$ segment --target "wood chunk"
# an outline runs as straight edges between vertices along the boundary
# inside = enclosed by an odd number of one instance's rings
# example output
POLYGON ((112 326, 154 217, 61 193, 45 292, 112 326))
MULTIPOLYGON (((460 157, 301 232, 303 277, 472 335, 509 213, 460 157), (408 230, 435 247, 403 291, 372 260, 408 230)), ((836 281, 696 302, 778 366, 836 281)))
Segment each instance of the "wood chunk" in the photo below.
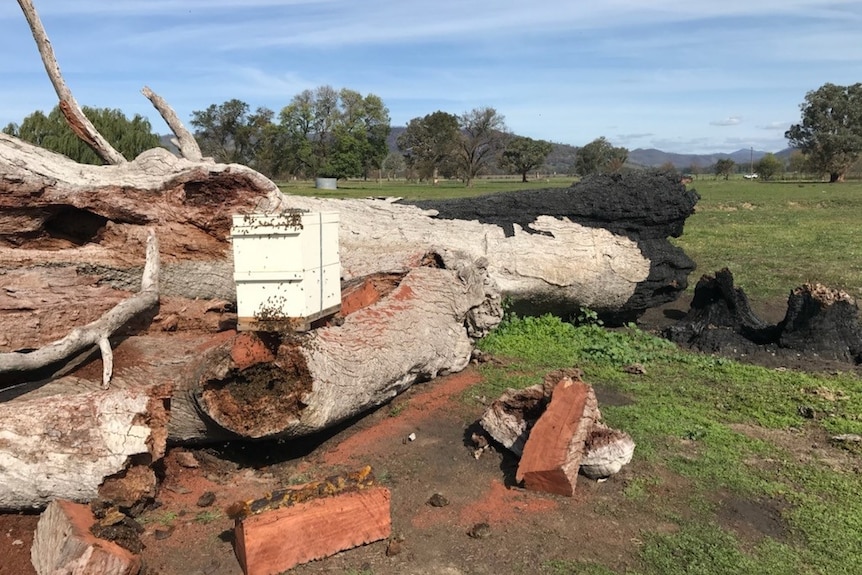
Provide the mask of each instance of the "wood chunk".
POLYGON ((305 562, 326 557, 357 546, 388 538, 391 534, 390 491, 380 486, 359 491, 343 493, 335 496, 318 499, 249 516, 237 522, 235 527, 236 553, 245 575, 269 575, 283 572, 305 562))
POLYGON ((535 424, 526 442, 515 479, 524 482, 526 489, 569 496, 573 495, 586 439, 599 415, 596 397, 592 387, 572 374, 562 376, 555 387, 548 407, 535 424))
POLYGON ((97 538, 90 532, 90 528, 95 522, 95 517, 87 505, 75 503, 67 500, 55 500, 50 503, 38 521, 31 550, 31 560, 38 575, 52 575, 65 573, 79 575, 136 575, 141 569, 141 559, 115 543, 97 538))

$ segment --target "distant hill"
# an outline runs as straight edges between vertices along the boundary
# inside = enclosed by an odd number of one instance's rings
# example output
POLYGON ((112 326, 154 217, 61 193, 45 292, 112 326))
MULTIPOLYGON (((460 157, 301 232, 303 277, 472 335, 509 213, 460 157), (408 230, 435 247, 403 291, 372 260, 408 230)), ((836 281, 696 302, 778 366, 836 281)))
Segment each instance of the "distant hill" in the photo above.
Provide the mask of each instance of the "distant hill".
MULTIPOLYGON (((666 152, 652 148, 648 149, 638 148, 629 151, 628 164, 633 167, 658 167, 670 163, 681 172, 686 172, 695 167, 704 170, 715 164, 719 159, 730 158, 738 165, 745 166, 752 162, 756 162, 769 152, 746 149, 741 149, 731 153, 695 154, 682 154, 666 152)), ((576 152, 578 148, 568 144, 552 143, 553 149, 547 160, 543 170, 548 172, 562 174, 573 173, 576 152)), ((393 127, 388 139, 389 149, 397 152, 397 137, 405 131, 406 127, 393 127)), ((790 156, 792 149, 788 148, 774 154, 785 161, 790 156)))

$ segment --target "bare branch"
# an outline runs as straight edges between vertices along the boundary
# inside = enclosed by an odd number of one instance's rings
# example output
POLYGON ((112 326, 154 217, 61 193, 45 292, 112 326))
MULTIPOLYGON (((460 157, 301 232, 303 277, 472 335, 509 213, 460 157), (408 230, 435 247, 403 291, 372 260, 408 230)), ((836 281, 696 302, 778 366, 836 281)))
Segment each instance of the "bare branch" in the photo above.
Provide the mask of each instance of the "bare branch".
POLYGON ((97 320, 85 326, 73 329, 67 336, 30 353, 12 352, 0 353, 0 373, 12 372, 33 371, 62 360, 78 352, 95 345, 100 347, 103 357, 103 387, 107 387, 112 374, 112 354, 108 340, 109 336, 136 315, 156 305, 159 300, 159 264, 158 243, 154 231, 150 229, 147 240, 147 258, 144 270, 140 292, 118 304, 97 320))
POLYGON ((145 86, 142 90, 142 94, 149 99, 176 136, 172 141, 179 149, 181 156, 191 161, 198 162, 203 160, 201 151, 194 137, 185 127, 169 104, 160 96, 152 91, 149 87, 145 86))
POLYGON ((18 0, 30 27, 49 78, 53 85, 58 96, 60 109, 74 133, 84 142, 104 161, 109 164, 118 165, 126 163, 126 159, 108 142, 100 134, 85 115, 64 81, 51 45, 40 19, 31 0, 18 0))

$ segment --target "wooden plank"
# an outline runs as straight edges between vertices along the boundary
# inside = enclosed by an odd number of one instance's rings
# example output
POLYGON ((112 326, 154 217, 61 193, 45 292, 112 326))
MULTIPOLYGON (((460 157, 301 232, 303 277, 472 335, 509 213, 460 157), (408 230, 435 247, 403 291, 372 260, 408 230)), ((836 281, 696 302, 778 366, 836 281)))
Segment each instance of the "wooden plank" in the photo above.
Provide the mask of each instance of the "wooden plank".
POLYGON ((387 488, 374 487, 314 500, 249 516, 237 522, 235 527, 236 553, 245 575, 271 575, 283 572, 305 562, 326 557, 357 546, 387 538, 391 534, 390 493, 387 488))
POLYGON ((596 397, 592 387, 586 383, 568 376, 563 376, 554 388, 550 403, 533 428, 526 442, 516 475, 516 479, 523 482, 526 489, 568 496, 573 495, 586 439, 599 415, 596 397))

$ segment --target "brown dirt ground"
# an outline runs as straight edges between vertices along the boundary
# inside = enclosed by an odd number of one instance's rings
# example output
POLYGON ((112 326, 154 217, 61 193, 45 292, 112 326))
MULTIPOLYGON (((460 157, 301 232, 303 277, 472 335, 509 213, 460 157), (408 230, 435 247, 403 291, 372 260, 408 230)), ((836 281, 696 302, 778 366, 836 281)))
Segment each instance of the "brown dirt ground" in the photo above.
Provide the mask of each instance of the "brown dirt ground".
MULTIPOLYGON (((469 438, 484 406, 462 401, 463 394, 480 379, 479 371, 471 366, 463 372, 416 385, 384 407, 325 436, 301 442, 225 446, 218 449, 173 449, 167 457, 157 507, 142 515, 145 571, 149 575, 241 575, 233 548, 232 522, 224 513, 224 507, 237 500, 258 497, 277 487, 318 479, 371 464, 379 481, 391 490, 393 538, 400 540, 400 553, 388 557, 384 540, 300 566, 291 571, 300 575, 357 573, 392 574, 501 574, 536 573, 543 562, 554 560, 595 561, 618 570, 635 567, 644 532, 668 532, 676 527, 622 492, 633 480, 658 474, 661 480, 651 487, 666 501, 679 501, 678 509, 686 509, 687 481, 636 458, 617 475, 602 484, 580 477, 575 497, 569 498, 529 492, 512 485, 516 460, 503 450, 490 449, 476 460, 469 438), (477 523, 488 523, 491 532, 487 538, 471 538, 467 533, 477 523), (198 498, 209 490, 217 497, 212 507, 198 507, 198 498), (441 508, 428 505, 428 499, 437 492, 450 502, 441 508), (181 451, 191 451, 199 467, 182 466, 181 451)), ((720 521, 752 545, 765 536, 783 538, 785 530, 780 520, 781 502, 742 500, 734 496, 717 494, 720 521)), ((27 575, 34 572, 28 556, 38 515, 0 515, 0 575, 27 575)), ((687 310, 687 300, 650 311, 640 322, 645 329, 659 329, 687 310)), ((801 457, 811 457, 812 437, 783 433, 776 440, 796 447, 801 457)), ((781 319, 784 302, 776 302, 769 310, 756 310, 769 322, 781 319)), ((616 398, 597 389, 600 405, 616 398)), ((697 449, 681 440, 679 450, 697 449)), ((769 364, 770 357, 748 359, 769 364)))

